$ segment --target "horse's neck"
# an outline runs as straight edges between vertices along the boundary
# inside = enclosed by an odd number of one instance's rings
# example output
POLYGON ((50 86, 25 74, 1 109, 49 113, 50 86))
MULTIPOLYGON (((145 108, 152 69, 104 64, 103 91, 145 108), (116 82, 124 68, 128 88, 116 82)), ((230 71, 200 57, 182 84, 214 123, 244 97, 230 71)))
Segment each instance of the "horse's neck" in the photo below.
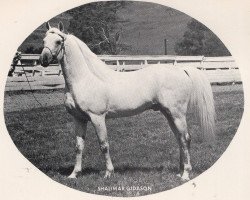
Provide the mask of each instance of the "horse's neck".
POLYGON ((109 81, 111 80, 113 75, 115 72, 111 69, 102 61, 98 58, 96 54, 95 54, 89 49, 87 45, 80 40, 74 36, 73 36, 79 47, 84 57, 85 62, 87 63, 87 66, 89 69, 96 77, 105 82, 105 81, 109 81))
POLYGON ((93 75, 89 69, 81 51, 78 46, 76 42, 70 37, 68 37, 65 42, 65 54, 63 60, 61 61, 61 65, 65 80, 66 85, 69 89, 73 87, 75 83, 76 84, 83 81, 88 81, 88 79, 93 79, 93 75))

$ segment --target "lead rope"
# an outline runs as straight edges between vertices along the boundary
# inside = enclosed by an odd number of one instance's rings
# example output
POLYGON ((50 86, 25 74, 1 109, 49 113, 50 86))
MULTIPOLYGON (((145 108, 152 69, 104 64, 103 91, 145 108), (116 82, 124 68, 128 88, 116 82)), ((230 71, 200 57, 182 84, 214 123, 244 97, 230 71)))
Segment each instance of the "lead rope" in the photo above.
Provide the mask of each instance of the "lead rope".
MULTIPOLYGON (((31 85, 29 81, 23 66, 22 67, 22 68, 24 72, 27 82, 31 91, 31 93, 36 102, 42 107, 44 106, 39 102, 34 94, 34 91, 31 87, 31 85)), ((53 55, 51 50, 49 49, 51 48, 46 47, 44 48, 48 48, 50 51, 52 55, 53 61, 54 59, 54 58, 58 56, 61 51, 64 50, 65 52, 65 48, 64 44, 65 38, 64 38, 60 35, 58 36, 62 37, 63 41, 61 42, 63 42, 61 47, 57 54, 55 56, 53 55)))
POLYGON ((34 94, 34 90, 32 89, 29 81, 23 66, 22 67, 22 68, 24 72, 24 74, 26 78, 28 84, 31 91, 31 93, 36 102, 42 107, 44 106, 39 102, 34 94))

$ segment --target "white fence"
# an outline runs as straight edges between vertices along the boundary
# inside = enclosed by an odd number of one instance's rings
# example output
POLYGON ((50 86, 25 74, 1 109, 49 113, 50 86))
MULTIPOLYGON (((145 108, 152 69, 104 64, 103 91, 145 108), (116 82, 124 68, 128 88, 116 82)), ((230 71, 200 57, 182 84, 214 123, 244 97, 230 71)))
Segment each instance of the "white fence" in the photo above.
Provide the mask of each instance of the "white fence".
MULTIPOLYGON (((165 64, 169 67, 195 67, 200 69, 204 71, 212 84, 217 83, 230 83, 241 82, 239 70, 235 63, 234 59, 231 57, 215 57, 193 56, 181 56, 163 55, 143 56, 139 56, 103 55, 98 57, 105 62, 108 66, 114 70, 123 72, 137 70, 143 68, 148 65, 155 64, 165 64)), ((35 54, 22 54, 21 59, 16 67, 14 72, 13 77, 8 77, 6 86, 6 90, 28 90, 30 89, 26 78, 23 73, 25 73, 33 89, 43 89, 58 88, 64 87, 64 80, 63 80, 61 67, 56 64, 48 66, 50 67, 44 68, 39 65, 39 55, 35 54)))

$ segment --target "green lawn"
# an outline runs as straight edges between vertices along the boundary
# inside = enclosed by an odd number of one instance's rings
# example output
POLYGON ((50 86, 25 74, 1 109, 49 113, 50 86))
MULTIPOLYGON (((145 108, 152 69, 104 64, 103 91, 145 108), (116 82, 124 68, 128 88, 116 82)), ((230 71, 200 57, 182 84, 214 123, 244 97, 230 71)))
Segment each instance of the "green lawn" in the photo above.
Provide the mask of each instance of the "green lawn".
MULTIPOLYGON (((38 108, 28 109, 26 104, 29 98, 33 98, 29 92, 10 92, 5 95, 5 112, 6 125, 13 141, 22 154, 38 168, 54 180, 75 189, 86 192, 91 193, 114 196, 140 196, 167 190, 173 188, 182 184, 181 180, 176 176, 179 164, 179 156, 177 143, 165 119, 159 112, 149 111, 137 116, 126 118, 115 119, 107 121, 111 151, 111 156, 115 169, 115 173, 109 180, 103 179, 105 167, 103 158, 99 149, 97 138, 91 125, 88 126, 88 131, 82 172, 77 180, 68 179, 67 176, 72 171, 75 159, 75 138, 73 132, 73 124, 71 116, 67 113, 63 105, 58 103, 58 98, 63 98, 63 91, 39 91, 34 94, 39 95, 50 101, 45 108, 38 108), (10 105, 21 96, 28 98, 17 106, 15 103, 15 111, 12 111, 10 105), (144 186, 148 188, 147 191, 143 190, 131 190, 131 186, 144 186), (111 191, 106 190, 116 186, 124 187, 123 190, 114 189, 111 191), (105 189, 101 187, 110 187, 105 189), (54 106, 52 102, 56 102, 54 106)), ((211 146, 205 143, 201 143, 198 136, 199 129, 192 117, 192 113, 188 113, 188 118, 189 130, 192 135, 191 157, 193 166, 192 178, 196 177, 213 165, 226 149, 237 131, 243 112, 243 93, 241 85, 233 86, 213 86, 217 117, 217 140, 215 145, 211 146)))

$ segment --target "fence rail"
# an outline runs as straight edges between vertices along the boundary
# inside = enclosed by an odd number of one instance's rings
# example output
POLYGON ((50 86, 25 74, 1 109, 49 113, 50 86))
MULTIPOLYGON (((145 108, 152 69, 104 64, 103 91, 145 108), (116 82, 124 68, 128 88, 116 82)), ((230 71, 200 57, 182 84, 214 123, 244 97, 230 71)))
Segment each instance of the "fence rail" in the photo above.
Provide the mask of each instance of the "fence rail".
MULTIPOLYGON (((203 70, 206 74, 211 83, 230 83, 241 82, 239 70, 234 60, 231 56, 227 57, 215 57, 193 56, 158 55, 143 56, 139 55, 134 56, 128 55, 102 55, 98 57, 110 67, 114 70, 119 71, 132 71, 137 70, 143 68, 148 65, 155 64, 164 64, 169 67, 195 67, 203 70)), ((16 66, 12 77, 8 77, 6 86, 6 90, 29 90, 29 86, 27 82, 26 77, 24 77, 24 73, 25 73, 33 89, 44 89, 57 88, 64 87, 64 80, 63 80, 61 67, 57 64, 50 65, 49 67, 45 68, 39 65, 39 54, 22 54, 20 60, 16 66)))

